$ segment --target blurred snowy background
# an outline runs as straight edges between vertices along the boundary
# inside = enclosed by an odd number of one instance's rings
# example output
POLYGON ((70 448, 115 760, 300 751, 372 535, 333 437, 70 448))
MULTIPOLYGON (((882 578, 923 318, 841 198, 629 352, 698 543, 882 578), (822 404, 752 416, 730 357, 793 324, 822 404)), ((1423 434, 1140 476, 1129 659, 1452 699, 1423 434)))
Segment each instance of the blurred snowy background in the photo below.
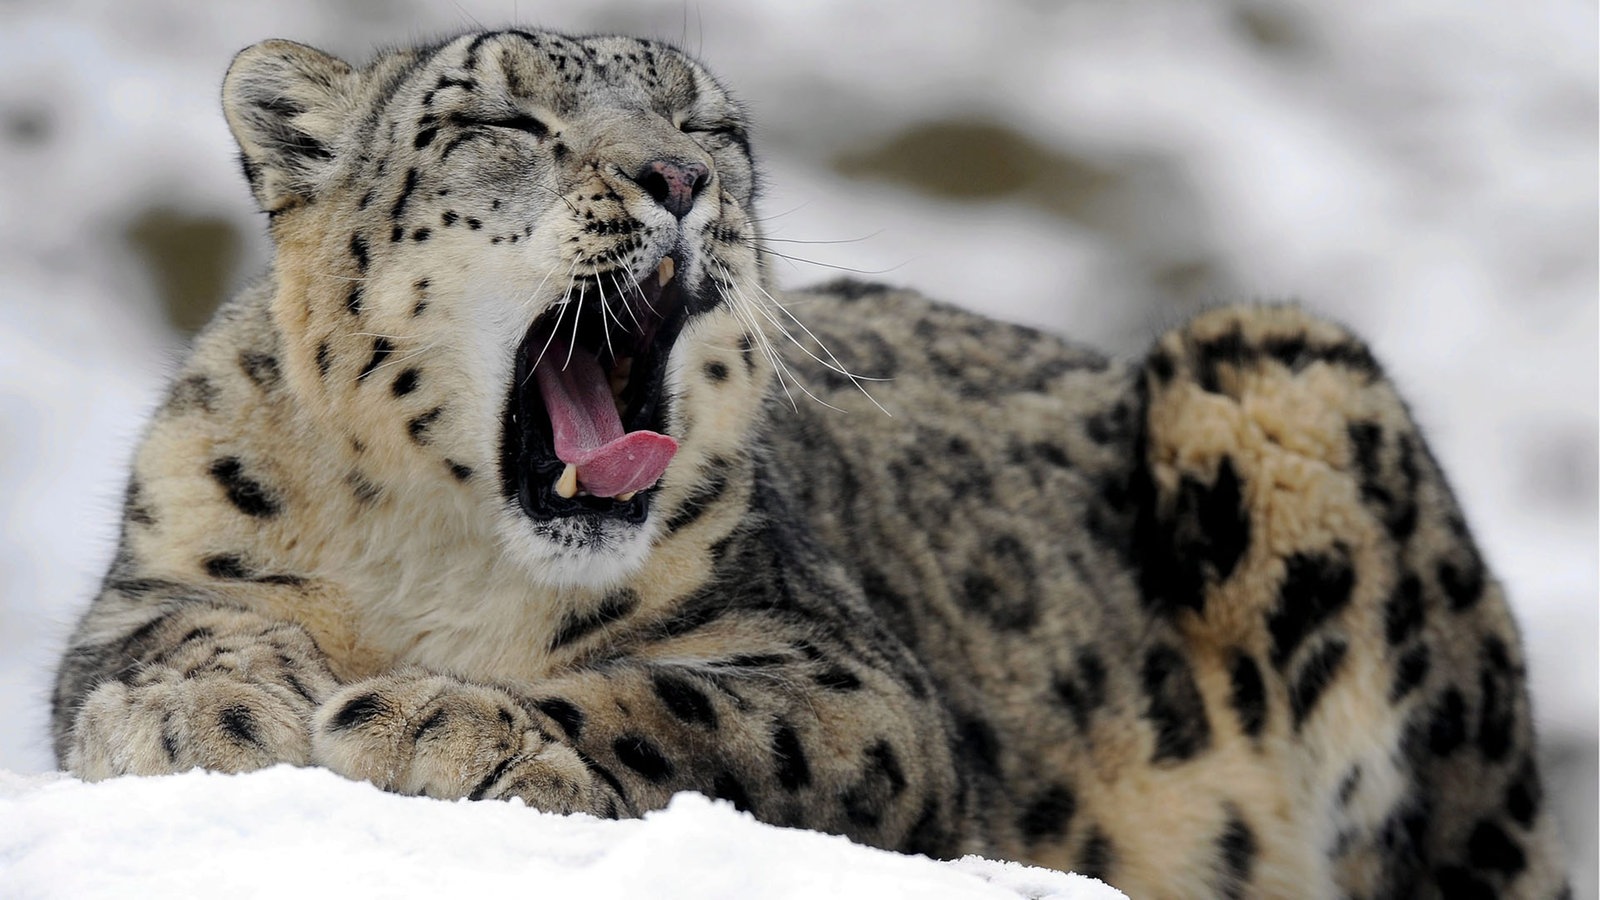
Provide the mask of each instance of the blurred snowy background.
MULTIPOLYGON (((1595 898, 1597 666, 1597 15, 1594 0, 1323 2, 1096 0, 768 0, 552 0, 185 2, 178 0, 0 0, 0 768, 26 773, 50 769, 44 714, 49 665, 111 554, 125 461, 174 357, 217 300, 263 267, 266 249, 217 103, 218 84, 233 51, 267 36, 297 39, 359 61, 376 45, 409 43, 483 23, 656 35, 701 55, 753 109, 768 186, 763 210, 780 251, 855 270, 1127 353, 1198 306, 1217 300, 1295 297, 1367 334, 1421 420, 1524 624, 1547 768, 1571 849, 1578 897, 1595 898)), ((831 278, 836 270, 797 262, 780 270, 790 286, 831 278)))

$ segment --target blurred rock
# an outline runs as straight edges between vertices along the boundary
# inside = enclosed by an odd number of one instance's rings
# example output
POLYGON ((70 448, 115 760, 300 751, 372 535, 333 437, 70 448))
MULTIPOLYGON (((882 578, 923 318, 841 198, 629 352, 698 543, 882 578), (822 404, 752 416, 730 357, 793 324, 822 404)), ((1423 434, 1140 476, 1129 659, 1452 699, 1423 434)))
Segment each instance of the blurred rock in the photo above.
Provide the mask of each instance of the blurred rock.
MULTIPOLYGON (((1161 319, 1167 321, 1221 298, 1239 295, 1236 287, 1208 239, 1207 214, 1179 160, 1142 153, 1082 153, 1044 144, 1015 129, 993 122, 953 118, 915 123, 875 146, 839 155, 832 166, 846 177, 880 179, 936 198, 984 203, 1013 202, 1030 205, 1099 234, 1110 254, 1161 319)), ((1120 311, 1134 320, 1149 318, 1129 309, 1120 311)))
POLYGON ((1061 153, 1001 124, 969 120, 950 119, 917 123, 878 146, 840 156, 834 167, 846 176, 881 178, 936 196, 965 200, 995 200, 1013 197, 1040 205, 1056 214, 1085 222, 1095 218, 1095 208, 1106 206, 1107 197, 1125 186, 1129 174, 1103 163, 1061 153))
POLYGON ((48 142, 53 131, 51 117, 45 109, 33 107, 9 108, 0 113, 0 127, 7 141, 20 146, 34 147, 48 142))
POLYGON ((125 230, 125 240, 149 269, 170 324, 183 335, 191 334, 204 325, 234 283, 241 250, 241 234, 233 223, 219 216, 194 214, 160 207, 147 210, 131 221, 125 230))
POLYGON ((1233 15, 1234 25, 1262 49, 1276 55, 1299 56, 1307 52, 1312 42, 1309 28, 1293 8, 1281 3, 1244 2, 1237 5, 1233 15))

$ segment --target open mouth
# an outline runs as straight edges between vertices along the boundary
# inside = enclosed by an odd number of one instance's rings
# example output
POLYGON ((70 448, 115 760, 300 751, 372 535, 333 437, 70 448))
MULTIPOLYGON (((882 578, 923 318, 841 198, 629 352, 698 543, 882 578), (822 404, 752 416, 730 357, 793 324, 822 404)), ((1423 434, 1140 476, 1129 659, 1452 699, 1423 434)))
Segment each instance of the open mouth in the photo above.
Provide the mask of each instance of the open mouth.
POLYGON ((503 425, 502 472, 505 494, 516 498, 526 516, 541 519, 594 514, 643 522, 656 484, 677 450, 677 442, 666 434, 665 377, 669 354, 688 314, 673 258, 668 256, 648 275, 636 282, 627 273, 600 273, 577 282, 563 300, 533 322, 519 347, 503 425))

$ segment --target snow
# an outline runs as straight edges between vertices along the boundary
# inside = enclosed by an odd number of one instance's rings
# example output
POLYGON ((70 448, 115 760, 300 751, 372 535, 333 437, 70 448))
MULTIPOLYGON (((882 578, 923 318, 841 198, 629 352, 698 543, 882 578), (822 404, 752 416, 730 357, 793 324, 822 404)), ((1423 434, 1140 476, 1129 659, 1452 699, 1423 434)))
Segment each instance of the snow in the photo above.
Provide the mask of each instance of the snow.
POLYGON ((643 819, 615 821, 541 813, 512 803, 431 800, 392 795, 322 770, 281 766, 243 776, 196 771, 162 778, 126 778, 91 784, 53 774, 27 777, 0 774, 0 892, 9 897, 226 896, 230 897, 339 896, 419 897, 513 895, 674 900, 916 897, 931 900, 1110 900, 1124 895, 1088 877, 971 857, 947 863, 870 849, 838 836, 767 826, 723 803, 685 792, 643 819))
MULTIPOLYGON (((215 97, 231 53, 264 36, 293 37, 359 60, 375 45, 405 43, 483 22, 633 32, 677 41, 704 57, 752 107, 767 179, 763 212, 772 235, 780 251, 859 271, 1127 353, 1207 299, 1296 297, 1365 334, 1406 396, 1452 480, 1487 559, 1505 584, 1522 628, 1552 797, 1572 838, 1578 898, 1596 897, 1597 575, 1597 268, 1597 7, 1575 0, 1463 5, 1447 0, 1401 0, 1380 4, 1237 0, 1207 4, 794 0, 544 0, 218 2, 200 5, 171 0, 11 0, 0 28, 0 769, 29 774, 50 770, 45 707, 50 670, 64 637, 110 558, 126 460, 180 342, 162 321, 156 283, 124 235, 131 220, 156 207, 229 221, 247 241, 237 281, 262 265, 265 250, 215 97), (843 175, 841 164, 923 122, 995 122, 1054 153, 1117 175, 1101 206, 1063 215, 1027 191, 963 200, 879 177, 843 175), (1201 272, 1191 287, 1172 286, 1171 273, 1201 272)), ((797 263, 778 267, 790 286, 832 277, 836 269, 797 263)))

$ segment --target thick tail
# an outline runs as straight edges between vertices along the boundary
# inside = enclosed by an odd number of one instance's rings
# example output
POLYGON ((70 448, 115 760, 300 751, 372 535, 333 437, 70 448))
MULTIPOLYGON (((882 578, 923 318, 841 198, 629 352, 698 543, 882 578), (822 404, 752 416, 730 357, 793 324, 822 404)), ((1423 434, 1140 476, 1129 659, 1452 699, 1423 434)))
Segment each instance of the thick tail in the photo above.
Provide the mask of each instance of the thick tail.
POLYGON ((1453 496, 1410 415, 1367 348, 1343 329, 1288 306, 1213 310, 1160 340, 1146 362, 1145 480, 1139 537, 1144 594, 1153 612, 1172 617, 1198 667, 1226 683, 1226 709, 1211 710, 1211 722, 1238 729, 1273 772, 1291 816, 1328 825, 1318 836, 1330 875, 1348 896, 1554 897, 1563 893, 1564 872, 1551 818, 1542 806, 1520 641, 1499 584, 1487 572, 1453 496))

